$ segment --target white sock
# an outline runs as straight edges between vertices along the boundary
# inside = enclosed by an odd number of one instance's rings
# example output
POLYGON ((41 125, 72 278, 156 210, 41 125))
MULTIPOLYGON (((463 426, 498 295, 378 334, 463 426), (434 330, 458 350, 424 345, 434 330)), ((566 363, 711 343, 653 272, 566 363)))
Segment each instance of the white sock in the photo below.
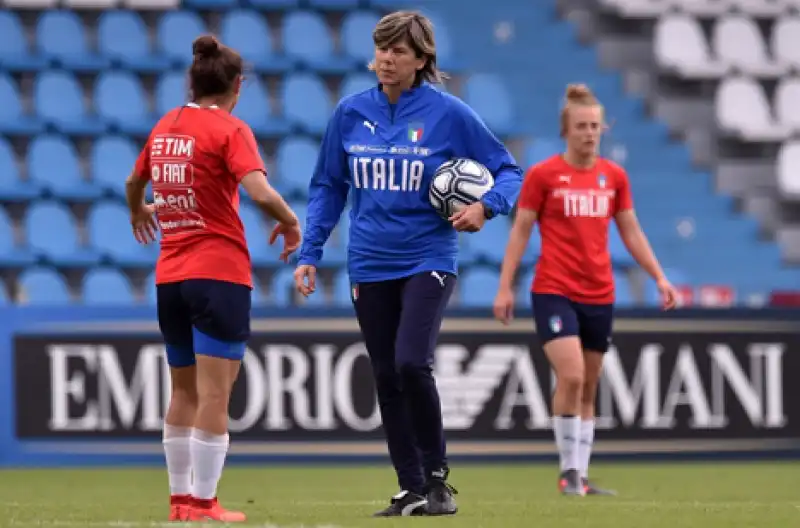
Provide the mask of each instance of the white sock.
POLYGON ((192 497, 200 499, 211 499, 216 498, 217 486, 222 474, 229 445, 229 434, 215 435, 195 428, 191 441, 191 452, 192 466, 194 470, 194 481, 192 485, 192 497))
POLYGON ((170 491, 170 495, 189 495, 191 491, 191 471, 192 467, 190 449, 192 427, 173 426, 165 423, 163 431, 163 443, 168 473, 170 491))
POLYGON ((553 419, 553 426, 556 443, 560 457, 560 465, 561 471, 573 469, 579 469, 580 463, 579 437, 580 431, 580 417, 574 416, 555 416, 553 419))
POLYGON ((582 478, 588 479, 588 474, 594 437, 595 422, 593 418, 588 420, 582 420, 580 426, 580 473, 582 478))

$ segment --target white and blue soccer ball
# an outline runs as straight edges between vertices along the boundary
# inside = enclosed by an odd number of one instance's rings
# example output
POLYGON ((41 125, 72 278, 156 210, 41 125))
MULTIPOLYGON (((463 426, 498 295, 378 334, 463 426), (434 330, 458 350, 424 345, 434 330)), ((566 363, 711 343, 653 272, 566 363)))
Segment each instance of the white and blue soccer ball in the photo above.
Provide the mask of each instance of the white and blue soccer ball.
POLYGON ((462 158, 457 158, 445 162, 437 168, 429 189, 429 201, 440 216, 446 219, 467 206, 481 199, 483 195, 493 187, 494 179, 489 170, 482 164, 474 160, 462 158))

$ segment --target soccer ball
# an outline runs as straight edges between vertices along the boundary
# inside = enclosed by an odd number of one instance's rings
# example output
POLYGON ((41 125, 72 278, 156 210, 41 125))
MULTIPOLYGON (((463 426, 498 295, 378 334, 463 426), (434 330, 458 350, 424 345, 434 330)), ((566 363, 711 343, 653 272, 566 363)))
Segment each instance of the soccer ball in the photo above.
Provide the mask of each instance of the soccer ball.
POLYGON ((479 200, 494 184, 494 179, 488 168, 475 160, 458 158, 447 161, 437 168, 429 189, 429 200, 431 204, 441 217, 446 219, 465 207, 479 200))

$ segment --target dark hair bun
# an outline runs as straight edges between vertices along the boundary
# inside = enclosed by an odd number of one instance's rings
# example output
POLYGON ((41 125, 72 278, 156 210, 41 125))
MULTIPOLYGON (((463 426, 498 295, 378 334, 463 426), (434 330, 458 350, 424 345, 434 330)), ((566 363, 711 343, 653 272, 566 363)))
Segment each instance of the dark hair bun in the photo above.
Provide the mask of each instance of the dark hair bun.
POLYGON ((193 50, 193 55, 199 58, 212 58, 220 55, 220 43, 213 35, 204 35, 197 38, 193 43, 192 52, 193 50))

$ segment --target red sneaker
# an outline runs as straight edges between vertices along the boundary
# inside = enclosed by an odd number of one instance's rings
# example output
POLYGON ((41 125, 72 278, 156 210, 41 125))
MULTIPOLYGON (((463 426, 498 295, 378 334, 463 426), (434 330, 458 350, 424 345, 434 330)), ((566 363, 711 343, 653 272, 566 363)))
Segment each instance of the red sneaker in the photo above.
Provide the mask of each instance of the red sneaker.
POLYGON ((189 514, 191 495, 170 495, 170 510, 169 521, 189 521, 189 514))
POLYGON ((243 512, 225 510, 219 503, 216 497, 212 499, 203 499, 191 498, 188 521, 219 521, 231 523, 240 522, 245 522, 247 518, 243 512))

